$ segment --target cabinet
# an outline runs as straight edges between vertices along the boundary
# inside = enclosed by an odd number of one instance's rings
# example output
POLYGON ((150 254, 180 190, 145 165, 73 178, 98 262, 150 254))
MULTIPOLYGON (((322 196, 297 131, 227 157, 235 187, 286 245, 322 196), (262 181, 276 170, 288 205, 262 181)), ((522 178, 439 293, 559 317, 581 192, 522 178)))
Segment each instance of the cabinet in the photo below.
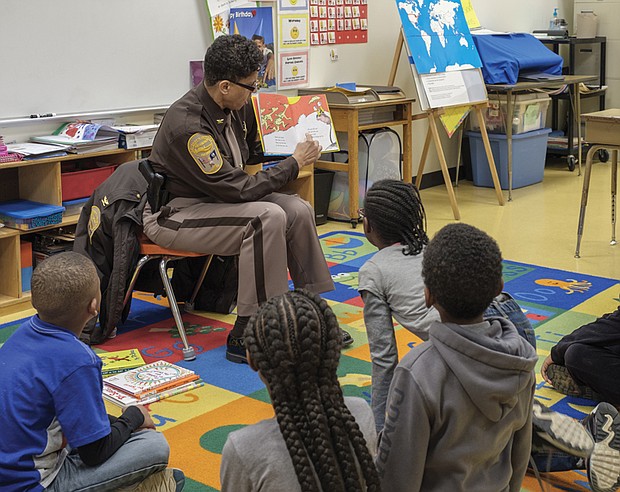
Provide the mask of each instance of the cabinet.
MULTIPOLYGON (((61 170, 63 162, 84 165, 91 163, 118 165, 141 157, 141 149, 116 150, 79 155, 70 155, 58 158, 32 160, 0 164, 0 202, 17 199, 24 199, 61 206, 62 196, 61 170)), ((30 293, 21 293, 21 273, 20 238, 45 230, 77 224, 79 215, 63 216, 63 223, 26 231, 17 230, 6 227, 0 228, 0 315, 9 314, 26 308, 30 300, 30 293)))

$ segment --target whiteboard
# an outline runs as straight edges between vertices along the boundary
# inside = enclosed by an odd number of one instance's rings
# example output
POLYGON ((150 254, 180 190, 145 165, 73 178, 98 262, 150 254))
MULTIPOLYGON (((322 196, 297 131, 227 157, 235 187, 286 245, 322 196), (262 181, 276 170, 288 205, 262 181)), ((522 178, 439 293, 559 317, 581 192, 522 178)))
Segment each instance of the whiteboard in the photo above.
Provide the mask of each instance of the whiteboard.
POLYGON ((212 37, 205 0, 1 0, 0 44, 2 48, 0 74, 0 119, 27 116, 34 113, 67 114, 169 105, 190 89, 189 60, 202 60, 212 37))

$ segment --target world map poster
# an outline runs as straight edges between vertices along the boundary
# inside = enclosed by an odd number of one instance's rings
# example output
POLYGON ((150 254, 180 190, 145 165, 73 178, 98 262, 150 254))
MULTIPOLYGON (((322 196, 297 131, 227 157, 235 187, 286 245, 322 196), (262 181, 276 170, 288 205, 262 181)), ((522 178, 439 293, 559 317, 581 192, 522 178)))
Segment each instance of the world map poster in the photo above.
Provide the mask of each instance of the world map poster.
POLYGON ((480 68, 482 64, 472 39, 460 1, 440 0, 396 0, 405 36, 413 62, 419 74, 443 72, 476 68, 480 68))

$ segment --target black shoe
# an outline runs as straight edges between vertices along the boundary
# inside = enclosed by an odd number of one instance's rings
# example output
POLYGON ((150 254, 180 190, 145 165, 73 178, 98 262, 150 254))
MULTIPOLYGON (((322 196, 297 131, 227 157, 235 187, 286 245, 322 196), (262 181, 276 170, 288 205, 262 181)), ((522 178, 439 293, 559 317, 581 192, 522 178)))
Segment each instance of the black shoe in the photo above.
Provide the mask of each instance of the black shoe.
POLYGON ((594 449, 587 463, 587 471, 591 489, 595 492, 614 492, 620 485, 620 415, 617 409, 609 403, 600 403, 584 420, 584 424, 595 440, 594 449))
POLYGON ((547 375, 554 389, 566 395, 578 397, 600 402, 604 398, 589 387, 578 384, 572 377, 566 367, 558 364, 550 364, 547 369, 547 375))
POLYGON ((349 346, 349 345, 353 344, 354 340, 349 332, 346 331, 341 329, 342 335, 342 346, 345 347, 349 346))
POLYGON ((244 340, 244 337, 236 337, 229 333, 227 340, 226 359, 232 362, 239 363, 248 363, 244 340))

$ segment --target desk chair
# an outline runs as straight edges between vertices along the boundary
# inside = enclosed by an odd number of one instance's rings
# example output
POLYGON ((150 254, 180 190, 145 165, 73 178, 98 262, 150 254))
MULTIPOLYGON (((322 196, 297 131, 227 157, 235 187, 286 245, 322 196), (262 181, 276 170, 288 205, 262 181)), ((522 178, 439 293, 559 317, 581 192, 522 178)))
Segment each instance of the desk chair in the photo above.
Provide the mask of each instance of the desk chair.
POLYGON ((612 228, 610 244, 613 246, 617 244, 615 231, 616 227, 616 196, 617 192, 618 156, 620 149, 620 109, 610 109, 583 115, 586 122, 586 141, 591 144, 587 154, 579 217, 575 258, 580 258, 580 249, 585 219, 585 215, 588 198, 592 161, 595 154, 603 150, 607 151, 612 155, 611 170, 611 224, 612 228))
MULTIPOLYGON (((159 272, 175 323, 183 344, 183 356, 186 361, 194 360, 196 356, 194 348, 189 345, 185 331, 181 314, 168 274, 168 262, 185 258, 207 256, 206 260, 194 288, 190 300, 185 303, 184 310, 190 313, 194 308, 194 303, 212 260, 213 255, 186 251, 180 251, 162 247, 154 243, 144 234, 140 232, 139 239, 141 257, 137 264, 126 292, 124 300, 124 306, 128 303, 141 270, 148 262, 154 259, 159 260, 159 272)), ((154 172, 146 159, 139 163, 139 169, 148 183, 148 199, 152 210, 157 211, 161 206, 160 200, 164 186, 164 177, 160 174, 154 172)))
POLYGON ((140 254, 143 255, 138 262, 130 283, 125 295, 124 302, 125 306, 132 295, 133 289, 142 268, 150 261, 154 259, 159 259, 159 272, 175 323, 183 344, 183 349, 182 349, 184 360, 189 361, 194 360, 196 356, 194 348, 188 344, 179 306, 176 299, 168 274, 168 262, 191 257, 207 256, 206 260, 200 275, 194 287, 190 300, 185 303, 184 309, 187 313, 193 311, 195 300, 212 260, 213 255, 183 251, 174 250, 162 247, 152 242, 142 233, 139 239, 140 245, 140 254))

